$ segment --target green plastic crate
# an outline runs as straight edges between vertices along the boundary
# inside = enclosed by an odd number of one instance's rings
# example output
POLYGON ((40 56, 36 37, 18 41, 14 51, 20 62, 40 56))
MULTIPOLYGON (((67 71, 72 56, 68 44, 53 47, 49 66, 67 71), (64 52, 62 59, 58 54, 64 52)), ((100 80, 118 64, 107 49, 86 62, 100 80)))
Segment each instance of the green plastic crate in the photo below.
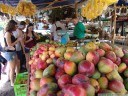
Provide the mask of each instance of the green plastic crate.
POLYGON ((20 81, 26 80, 27 81, 28 77, 28 72, 24 72, 26 73, 19 73, 16 78, 14 85, 14 88, 15 96, 26 96, 27 92, 27 82, 26 83, 22 82, 22 85, 20 81))

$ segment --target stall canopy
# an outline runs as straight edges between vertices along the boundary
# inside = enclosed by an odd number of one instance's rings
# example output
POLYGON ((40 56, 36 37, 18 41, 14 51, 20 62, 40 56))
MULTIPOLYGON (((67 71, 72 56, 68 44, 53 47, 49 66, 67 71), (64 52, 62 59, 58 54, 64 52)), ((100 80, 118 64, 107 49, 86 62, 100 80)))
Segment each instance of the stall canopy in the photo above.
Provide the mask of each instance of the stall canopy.
MULTIPOLYGON (((36 5, 38 9, 41 9, 49 7, 55 7, 68 5, 72 5, 76 3, 76 2, 80 3, 78 2, 87 1, 85 0, 31 0, 32 2, 32 3, 36 5)), ((2 3, 10 5, 14 7, 16 7, 20 0, 0 0, 0 3, 2 3)), ((27 1, 28 0, 26 0, 26 1, 27 1)))
POLYGON ((117 4, 117 6, 120 6, 125 5, 123 6, 128 6, 128 0, 119 0, 117 4))

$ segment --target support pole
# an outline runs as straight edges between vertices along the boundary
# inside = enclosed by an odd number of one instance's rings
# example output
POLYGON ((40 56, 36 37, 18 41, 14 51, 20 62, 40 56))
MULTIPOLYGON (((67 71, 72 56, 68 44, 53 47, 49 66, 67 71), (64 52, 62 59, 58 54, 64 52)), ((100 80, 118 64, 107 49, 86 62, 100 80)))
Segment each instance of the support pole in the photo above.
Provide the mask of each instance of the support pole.
POLYGON ((116 4, 114 4, 114 16, 113 29, 113 33, 112 36, 113 34, 112 38, 113 36, 112 40, 113 45, 115 43, 115 39, 116 27, 116 4))
POLYGON ((78 17, 78 4, 79 3, 75 2, 75 7, 76 17, 78 17))

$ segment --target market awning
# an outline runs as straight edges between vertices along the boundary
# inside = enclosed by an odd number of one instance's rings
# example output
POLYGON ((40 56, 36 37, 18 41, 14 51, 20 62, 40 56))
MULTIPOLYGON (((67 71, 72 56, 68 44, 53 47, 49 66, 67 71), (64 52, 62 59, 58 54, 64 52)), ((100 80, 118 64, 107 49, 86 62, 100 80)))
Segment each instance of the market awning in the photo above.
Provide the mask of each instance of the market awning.
POLYGON ((120 6, 125 5, 123 6, 128 6, 128 0, 119 0, 117 4, 117 6, 120 6))
MULTIPOLYGON (((39 10, 40 9, 51 7, 55 7, 69 5, 75 4, 77 2, 86 1, 84 0, 31 0, 33 4, 35 4, 39 10)), ((0 0, 0 3, 2 3, 13 6, 14 7, 16 7, 20 0, 0 0)), ((28 0, 26 0, 26 1, 27 1, 28 0)))

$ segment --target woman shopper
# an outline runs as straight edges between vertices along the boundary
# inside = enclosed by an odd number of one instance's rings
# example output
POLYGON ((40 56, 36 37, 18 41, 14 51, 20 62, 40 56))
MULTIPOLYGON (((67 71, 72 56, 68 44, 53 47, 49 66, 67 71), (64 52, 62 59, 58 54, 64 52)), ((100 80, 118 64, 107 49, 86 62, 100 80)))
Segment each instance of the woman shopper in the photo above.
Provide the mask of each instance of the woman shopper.
MULTIPOLYGON (((16 63, 18 59, 17 58, 16 50, 6 50, 6 52, 4 52, 4 56, 7 61, 8 69, 9 67, 8 72, 8 77, 11 83, 11 86, 14 86, 14 74, 16 71, 16 76, 19 72, 19 66, 21 66, 16 63)), ((15 44, 16 44, 23 39, 21 38, 15 39, 14 35, 13 37, 13 32, 16 31, 17 27, 17 23, 13 20, 10 20, 6 26, 5 32, 6 31, 4 35, 5 46, 7 47, 12 46, 15 48, 15 44)))
POLYGON ((26 54, 25 52, 26 60, 26 66, 28 70, 28 62, 30 58, 30 54, 29 53, 31 48, 35 46, 36 44, 35 40, 37 40, 39 38, 37 34, 35 34, 34 29, 34 25, 31 23, 29 23, 26 30, 25 39, 25 50, 26 54))

